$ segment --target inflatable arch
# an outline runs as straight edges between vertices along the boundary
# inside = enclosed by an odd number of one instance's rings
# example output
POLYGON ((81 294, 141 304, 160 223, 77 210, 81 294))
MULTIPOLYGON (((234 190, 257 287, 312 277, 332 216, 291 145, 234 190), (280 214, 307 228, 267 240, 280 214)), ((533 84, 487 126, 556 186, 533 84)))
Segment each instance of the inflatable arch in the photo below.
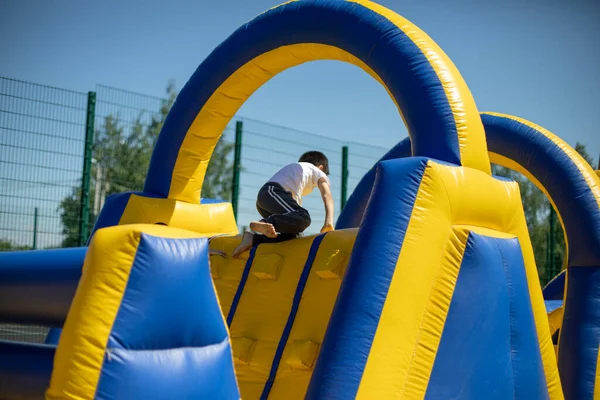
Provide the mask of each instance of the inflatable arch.
POLYGON ((200 195, 206 169, 213 151, 226 125, 241 106, 261 85, 283 70, 306 62, 320 60, 338 60, 358 66, 383 85, 396 105, 413 139, 413 154, 478 169, 489 174, 490 169, 483 129, 472 95, 454 64, 426 34, 409 21, 382 6, 367 0, 330 1, 292 1, 273 8, 238 29, 203 61, 181 91, 166 119, 152 156, 143 193, 126 193, 114 197, 102 211, 94 229, 125 223, 161 223, 209 234, 226 233, 235 233, 237 229, 226 204, 203 204, 200 195), (207 217, 218 213, 219 218, 207 217))
MULTIPOLYGON (((560 327, 564 317, 567 322, 562 327, 559 343, 559 366, 565 395, 569 398, 591 398, 599 384, 595 373, 597 364, 599 338, 596 332, 600 327, 600 311, 594 305, 600 298, 600 282, 600 180, 591 166, 573 149, 561 139, 547 130, 529 121, 509 115, 496 113, 482 113, 481 117, 485 128, 489 153, 492 162, 518 171, 530 179, 548 198, 556 211, 564 230, 567 247, 567 273, 561 273, 547 285, 544 291, 553 334, 560 327), (564 294, 565 306, 561 306, 564 294), (565 293, 565 281, 568 281, 565 293)), ((360 181, 347 203, 337 222, 336 229, 359 227, 371 190, 376 167, 372 168, 360 181)), ((411 156, 410 139, 404 139, 383 156, 382 161, 411 156)))
POLYGON ((473 98, 455 66, 435 43, 413 24, 391 11, 370 1, 353 0, 347 2, 325 1, 293 1, 272 9, 240 28, 212 52, 194 73, 179 95, 165 122, 152 158, 145 186, 146 192, 193 203, 198 203, 205 171, 213 149, 230 119, 252 93, 268 80, 285 69, 313 60, 339 60, 359 66, 383 85, 398 108, 413 138, 414 155, 428 157, 489 172, 489 166, 482 127, 473 98))

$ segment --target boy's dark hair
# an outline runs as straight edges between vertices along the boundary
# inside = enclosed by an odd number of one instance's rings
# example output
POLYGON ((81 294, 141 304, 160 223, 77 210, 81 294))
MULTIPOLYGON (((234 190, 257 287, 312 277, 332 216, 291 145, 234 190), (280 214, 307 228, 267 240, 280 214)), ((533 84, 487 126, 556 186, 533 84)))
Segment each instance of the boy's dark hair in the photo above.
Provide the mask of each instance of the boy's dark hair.
POLYGON ((309 151, 300 156, 299 162, 305 162, 310 163, 316 166, 323 165, 323 172, 327 175, 329 175, 329 169, 328 160, 326 156, 322 152, 316 151, 309 151))

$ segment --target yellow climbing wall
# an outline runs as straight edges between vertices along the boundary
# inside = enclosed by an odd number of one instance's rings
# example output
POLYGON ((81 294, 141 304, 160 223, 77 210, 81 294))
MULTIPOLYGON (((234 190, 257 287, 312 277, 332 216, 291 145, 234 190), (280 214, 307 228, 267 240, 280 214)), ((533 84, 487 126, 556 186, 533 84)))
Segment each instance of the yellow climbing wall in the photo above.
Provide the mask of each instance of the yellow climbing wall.
POLYGON ((255 254, 247 253, 237 260, 231 258, 231 252, 239 242, 240 237, 215 238, 211 243, 211 249, 225 252, 225 257, 211 256, 211 269, 222 309, 226 318, 230 315, 232 303, 238 292, 237 305, 231 319, 230 329, 237 377, 243 399, 259 399, 263 393, 269 392, 269 399, 300 399, 304 397, 333 308, 357 233, 356 228, 327 233, 320 242, 315 235, 277 244, 264 244, 258 247, 255 254), (245 268, 247 278, 240 289, 245 268))

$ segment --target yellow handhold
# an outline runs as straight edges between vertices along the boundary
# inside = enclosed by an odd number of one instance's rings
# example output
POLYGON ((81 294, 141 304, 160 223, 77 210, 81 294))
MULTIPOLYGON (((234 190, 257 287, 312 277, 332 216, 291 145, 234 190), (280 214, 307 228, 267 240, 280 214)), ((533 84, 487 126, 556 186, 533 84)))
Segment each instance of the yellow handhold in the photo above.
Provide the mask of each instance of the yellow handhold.
POLYGON ((319 265, 315 265, 314 269, 316 274, 322 279, 326 280, 335 279, 341 279, 343 275, 345 267, 347 264, 347 254, 343 252, 339 249, 333 249, 327 254, 326 259, 324 263, 319 265))
POLYGON ((219 263, 217 268, 219 279, 222 280, 230 281, 238 283, 240 279, 241 272, 243 271, 246 262, 235 262, 231 261, 229 262, 225 262, 219 263))
POLYGON ((253 275, 259 279, 264 280, 275 280, 278 278, 281 265, 283 261, 283 257, 278 254, 265 254, 257 256, 252 271, 253 275))
MULTIPOLYGON (((247 263, 249 252, 245 252, 238 258, 232 258, 231 255, 233 251, 239 244, 241 240, 241 235, 237 236, 227 236, 214 238, 209 242, 209 247, 212 252, 220 252, 225 254, 224 257, 216 255, 210 257, 210 261, 211 273, 217 293, 223 314, 227 317, 247 263)), ((238 336, 245 336, 242 333, 238 336)))
POLYGON ((291 353, 286 362, 292 369, 303 370, 311 370, 316 360, 319 349, 319 344, 309 340, 298 340, 293 342, 292 346, 291 353))
POLYGON ((256 342, 256 340, 245 337, 236 337, 231 339, 233 351, 233 356, 235 364, 240 365, 249 365, 251 358, 256 342))

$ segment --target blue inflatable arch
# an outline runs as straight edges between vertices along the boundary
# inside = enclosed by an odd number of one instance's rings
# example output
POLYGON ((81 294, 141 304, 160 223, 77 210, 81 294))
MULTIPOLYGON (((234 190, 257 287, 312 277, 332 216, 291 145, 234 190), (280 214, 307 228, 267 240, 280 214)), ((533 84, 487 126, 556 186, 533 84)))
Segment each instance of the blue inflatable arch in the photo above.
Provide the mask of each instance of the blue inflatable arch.
POLYGON ((419 28, 390 10, 366 0, 337 1, 317 0, 285 3, 262 14, 236 31, 210 54, 194 73, 179 95, 166 120, 155 147, 144 189, 146 193, 197 204, 208 162, 222 132, 239 107, 265 82, 285 69, 314 60, 339 60, 359 66, 384 86, 397 106, 413 139, 413 154, 479 169, 489 173, 489 164, 482 125, 472 96, 457 69, 439 47, 419 28))
MULTIPOLYGON (((556 278, 548 288, 549 297, 556 300, 566 284, 564 299, 564 317, 559 339, 559 369, 566 398, 592 398, 600 389, 600 382, 596 382, 596 371, 600 338, 600 309, 597 305, 600 301, 600 181, 597 174, 587 162, 567 144, 549 131, 526 120, 509 115, 494 113, 482 113, 481 117, 484 125, 491 162, 511 168, 525 175, 545 193, 555 208, 564 229, 568 255, 566 279, 564 273, 556 278)), ((371 192, 375 167, 363 177, 350 197, 336 224, 336 229, 347 228, 359 226, 371 192)), ((382 160, 411 156, 410 138, 399 143, 384 156, 382 160)))
MULTIPOLYGON (((600 266, 600 179, 590 165, 566 143, 549 131, 526 120, 505 114, 491 113, 482 113, 481 117, 483 122, 491 161, 522 173, 547 195, 556 211, 563 226, 568 246, 568 266, 600 266)), ((363 177, 346 203, 346 207, 340 215, 336 224, 337 229, 355 227, 359 226, 371 191, 375 167, 363 177)), ((406 138, 391 149, 380 161, 411 156, 411 140, 406 138)))

